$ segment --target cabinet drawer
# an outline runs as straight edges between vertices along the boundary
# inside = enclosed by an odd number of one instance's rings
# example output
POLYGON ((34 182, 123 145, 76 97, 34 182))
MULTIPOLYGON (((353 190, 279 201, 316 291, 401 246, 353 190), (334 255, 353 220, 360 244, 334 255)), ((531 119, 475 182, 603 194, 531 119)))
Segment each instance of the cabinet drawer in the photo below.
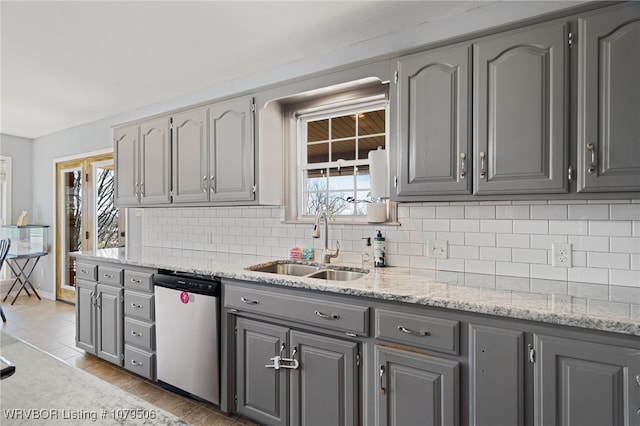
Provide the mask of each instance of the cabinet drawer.
POLYGON ((97 281, 97 274, 98 266, 96 265, 86 263, 76 262, 75 267, 76 279, 82 279, 90 281, 97 281))
POLYGON ((375 319, 375 337, 377 338, 406 344, 410 346, 433 349, 455 354, 459 354, 459 322, 457 321, 385 310, 376 310, 375 319))
POLYGON ((115 268, 103 266, 98 266, 98 281, 103 284, 118 285, 122 285, 123 268, 115 268))
POLYGON ((230 286, 227 286, 225 292, 225 307, 288 319, 318 326, 334 330, 347 332, 365 336, 368 335, 368 321, 369 307, 326 301, 319 299, 267 292, 230 286))
POLYGON ((133 372, 148 379, 155 380, 155 374, 156 370, 155 365, 155 353, 147 352, 131 346, 129 345, 125 345, 124 356, 124 367, 128 370, 133 372))
POLYGON ((155 351, 155 324, 145 322, 131 318, 124 318, 124 339, 126 344, 129 344, 148 351, 155 351))
POLYGON ((143 293, 127 290, 126 289, 124 299, 124 312, 126 317, 133 317, 148 321, 154 321, 154 295, 152 294, 143 293))
POLYGON ((131 289, 149 292, 153 292, 153 285, 152 278, 153 274, 149 273, 129 271, 125 270, 124 273, 124 286, 131 289))

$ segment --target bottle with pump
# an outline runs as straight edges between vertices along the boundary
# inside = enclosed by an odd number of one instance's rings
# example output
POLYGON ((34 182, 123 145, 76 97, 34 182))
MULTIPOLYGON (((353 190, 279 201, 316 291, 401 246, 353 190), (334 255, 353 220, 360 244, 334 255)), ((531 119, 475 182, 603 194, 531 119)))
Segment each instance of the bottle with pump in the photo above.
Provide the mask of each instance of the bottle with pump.
POLYGON ((374 267, 385 267, 385 256, 386 248, 385 239, 382 235, 378 229, 376 237, 375 236, 373 240, 373 247, 374 267))
POLYGON ((370 237, 365 237, 361 239, 366 240, 365 246, 362 252, 362 268, 371 270, 373 267, 373 257, 371 239, 370 237))

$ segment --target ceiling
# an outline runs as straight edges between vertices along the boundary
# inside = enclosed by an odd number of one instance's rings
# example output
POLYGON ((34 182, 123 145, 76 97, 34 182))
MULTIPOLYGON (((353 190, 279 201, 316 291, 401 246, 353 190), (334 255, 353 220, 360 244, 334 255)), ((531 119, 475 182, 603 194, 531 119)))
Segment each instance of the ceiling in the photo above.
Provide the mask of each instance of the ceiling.
POLYGON ((440 19, 482 6, 492 1, 310 1, 197 1, 193 2, 145 1, 108 2, 104 1, 0 1, 1 34, 1 87, 0 132, 32 139, 64 129, 190 93, 297 61, 331 52, 342 47, 407 29, 422 23, 440 19))

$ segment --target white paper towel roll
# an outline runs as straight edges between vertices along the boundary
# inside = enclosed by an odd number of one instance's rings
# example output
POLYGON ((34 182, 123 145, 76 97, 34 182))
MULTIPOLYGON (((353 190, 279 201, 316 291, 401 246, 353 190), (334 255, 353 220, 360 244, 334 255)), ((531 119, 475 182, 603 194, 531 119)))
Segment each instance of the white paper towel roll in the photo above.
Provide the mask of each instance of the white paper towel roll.
POLYGON ((387 175, 388 173, 386 150, 378 148, 378 150, 369 152, 368 158, 370 166, 370 173, 371 183, 370 190, 372 198, 389 198, 389 183, 387 175))

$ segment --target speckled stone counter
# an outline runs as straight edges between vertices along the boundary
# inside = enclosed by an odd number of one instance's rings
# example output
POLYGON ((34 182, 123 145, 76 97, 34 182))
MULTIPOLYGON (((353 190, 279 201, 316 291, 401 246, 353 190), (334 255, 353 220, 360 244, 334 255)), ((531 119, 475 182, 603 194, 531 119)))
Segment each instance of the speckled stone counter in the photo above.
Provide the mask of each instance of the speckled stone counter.
MULTIPOLYGON (((640 318, 625 316, 618 311, 608 311, 605 304, 595 313, 587 309, 589 298, 570 296, 567 282, 548 280, 394 267, 379 268, 356 280, 343 282, 320 279, 271 274, 246 270, 249 266, 271 262, 277 259, 260 256, 148 247, 107 249, 92 252, 77 252, 72 255, 86 260, 107 261, 128 265, 171 270, 216 276, 265 284, 366 297, 513 318, 640 336, 640 318)), ((353 268, 358 265, 341 265, 353 268)), ((570 283, 575 286, 581 283, 570 283)))

